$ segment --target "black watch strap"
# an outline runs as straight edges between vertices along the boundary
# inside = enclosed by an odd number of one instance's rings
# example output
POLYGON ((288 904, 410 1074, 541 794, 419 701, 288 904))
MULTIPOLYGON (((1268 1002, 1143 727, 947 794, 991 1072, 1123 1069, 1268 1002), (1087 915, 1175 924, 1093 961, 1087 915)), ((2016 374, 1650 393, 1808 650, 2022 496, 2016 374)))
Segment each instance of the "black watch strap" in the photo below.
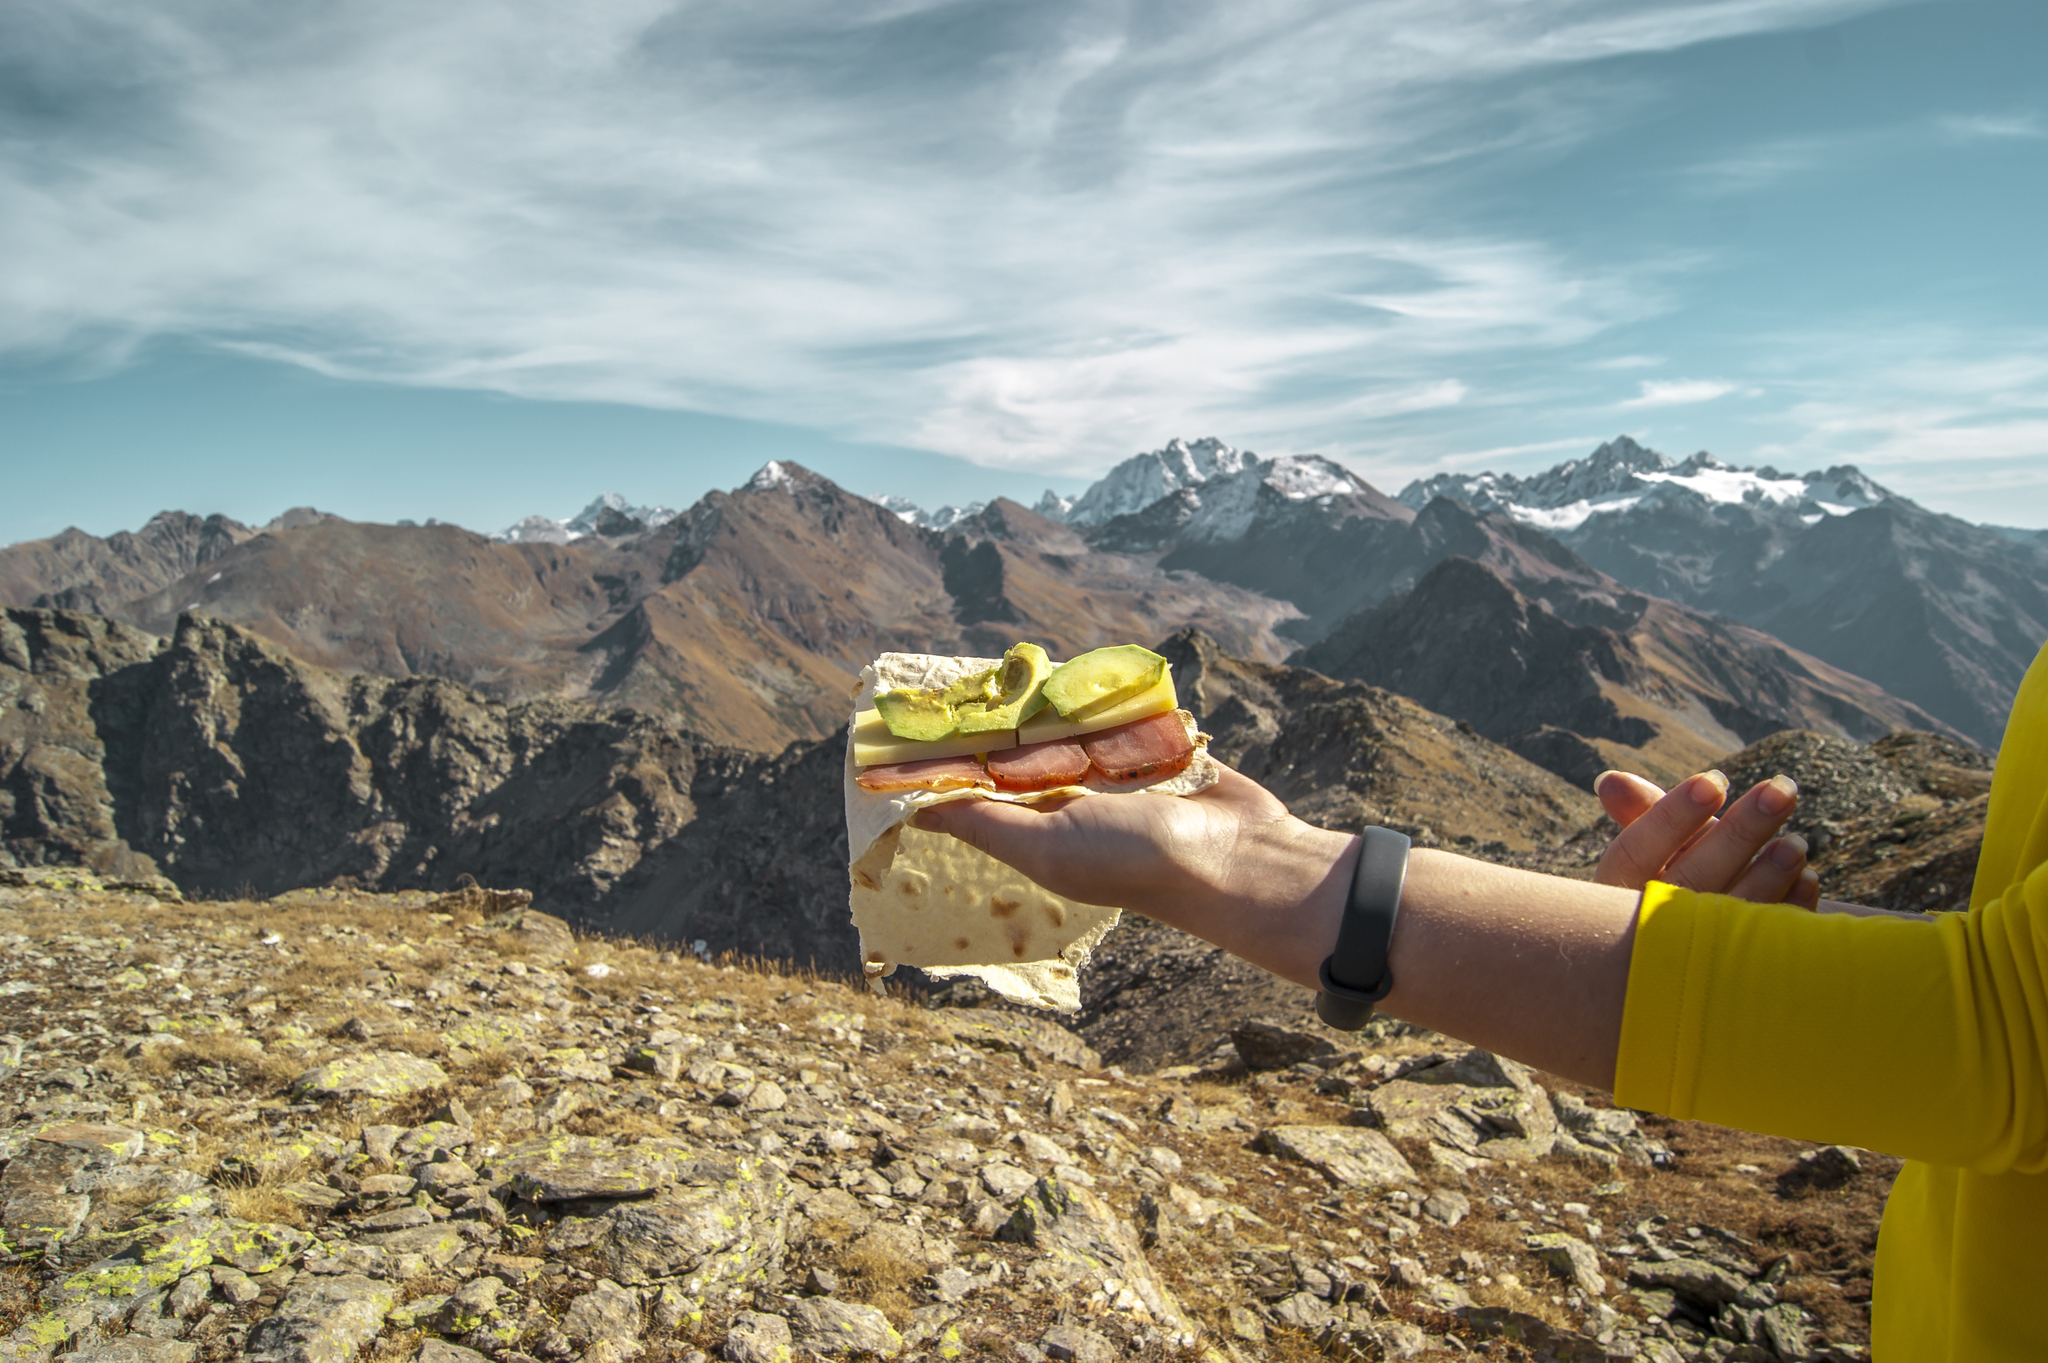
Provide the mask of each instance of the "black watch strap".
POLYGON ((1411 844, 1410 837, 1380 826, 1365 829, 1335 949, 1320 966, 1320 990, 1316 999, 1316 1013, 1324 1023, 1339 1030, 1356 1031, 1363 1027, 1393 985, 1387 958, 1402 895, 1411 844))

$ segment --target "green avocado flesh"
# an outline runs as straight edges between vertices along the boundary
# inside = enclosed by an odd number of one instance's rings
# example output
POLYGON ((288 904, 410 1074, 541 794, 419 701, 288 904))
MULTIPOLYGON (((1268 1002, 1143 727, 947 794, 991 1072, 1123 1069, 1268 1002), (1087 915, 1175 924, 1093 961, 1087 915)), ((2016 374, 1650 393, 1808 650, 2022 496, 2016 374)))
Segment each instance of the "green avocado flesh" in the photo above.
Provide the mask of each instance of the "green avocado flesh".
POLYGON ((936 741, 953 735, 1011 730, 1045 706, 1044 684, 1055 671, 1043 647, 1023 642, 1012 647, 997 666, 969 675, 942 689, 899 688, 878 694, 874 705, 892 736, 913 741, 936 741))
POLYGON ((877 694, 875 706, 890 733, 899 738, 917 741, 934 741, 951 736, 959 730, 959 718, 939 692, 907 689, 897 689, 877 694))
POLYGON ((999 668, 994 671, 994 695, 984 702, 964 704, 959 711, 958 729, 965 734, 1013 729, 1046 704, 1041 688, 1054 670, 1044 649, 1032 643, 1018 643, 1007 652, 999 668))
POLYGON ((1086 652, 1054 669, 1043 685, 1043 695, 1064 719, 1093 706, 1111 704, 1157 685, 1166 674, 1167 659, 1137 645, 1123 645, 1086 652))

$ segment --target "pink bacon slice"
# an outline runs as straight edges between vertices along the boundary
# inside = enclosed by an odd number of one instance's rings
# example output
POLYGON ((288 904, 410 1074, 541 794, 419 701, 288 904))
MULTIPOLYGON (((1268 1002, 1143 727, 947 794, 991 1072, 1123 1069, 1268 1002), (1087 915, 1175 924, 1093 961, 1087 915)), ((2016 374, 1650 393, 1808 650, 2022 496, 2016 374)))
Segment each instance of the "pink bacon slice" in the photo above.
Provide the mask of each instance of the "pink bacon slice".
POLYGON ((928 759, 902 763, 876 765, 860 770, 856 779, 860 788, 874 792, 884 792, 917 789, 942 791, 975 787, 992 788, 995 784, 979 762, 971 755, 957 757, 928 759))
POLYGON ((1081 740, 1062 740, 1030 745, 988 754, 988 770, 998 789, 1015 792, 1037 791, 1078 784, 1087 776, 1091 761, 1081 740))
POLYGON ((1186 768, 1195 752, 1179 712, 1168 712, 1081 737, 1080 742, 1095 768, 1108 780, 1122 782, 1176 773, 1186 768))

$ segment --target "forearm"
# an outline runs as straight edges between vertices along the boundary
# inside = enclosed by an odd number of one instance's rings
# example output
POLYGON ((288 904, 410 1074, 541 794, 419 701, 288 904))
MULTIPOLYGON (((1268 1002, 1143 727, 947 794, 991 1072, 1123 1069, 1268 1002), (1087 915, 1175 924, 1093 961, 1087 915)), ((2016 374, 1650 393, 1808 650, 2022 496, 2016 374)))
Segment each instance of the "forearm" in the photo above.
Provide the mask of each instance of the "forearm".
MULTIPOLYGON (((1395 984, 1380 1010, 1562 1075, 1610 1087, 1627 986, 1631 938, 1638 896, 1635 892, 1504 868, 1438 851, 1413 852, 1389 958, 1395 984)), ((1259 845, 1239 848, 1216 891, 1135 906, 1309 989, 1317 988, 1319 966, 1335 945, 1359 840, 1292 821, 1262 832, 1259 845)))
POLYGON ((1429 850, 1414 852, 1389 960, 1394 982, 1383 1011, 1563 1076, 1604 1088, 1612 1085, 1628 981, 1638 896, 1634 891, 1535 874, 1429 850))

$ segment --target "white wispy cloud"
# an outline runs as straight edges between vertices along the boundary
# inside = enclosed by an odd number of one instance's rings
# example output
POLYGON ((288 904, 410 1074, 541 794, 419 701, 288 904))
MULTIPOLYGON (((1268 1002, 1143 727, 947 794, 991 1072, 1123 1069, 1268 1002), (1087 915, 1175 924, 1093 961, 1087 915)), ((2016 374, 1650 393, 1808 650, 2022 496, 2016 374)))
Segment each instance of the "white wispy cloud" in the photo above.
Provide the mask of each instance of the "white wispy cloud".
POLYGON ((2048 128, 2037 115, 2030 113, 2015 114, 1987 114, 1945 117, 1938 123, 1943 132, 1961 140, 2048 139, 2048 128))
POLYGON ((682 408, 791 422, 1000 463, 1089 471, 1173 429, 1208 427, 1306 447, 1398 414, 1473 399, 1466 358, 1506 347, 1573 344, 1668 306, 1654 268, 1625 261, 1580 265, 1542 243, 1403 217, 1383 188, 1389 176, 1524 142, 1567 143, 1597 125, 1591 105, 1560 97, 1493 120, 1477 84, 1842 17, 1884 0, 1560 0, 1540 6, 1492 0, 1309 0, 1128 9, 1085 1, 699 4, 625 0, 576 7, 365 0, 310 9, 189 0, 146 6, 55 0, 0 10, 0 112, 18 132, 0 145, 0 355, 112 357, 156 336, 191 338, 350 377, 682 408))
POLYGON ((1708 402, 1736 391, 1738 385, 1715 380, 1685 380, 1663 381, 1647 380, 1641 382, 1639 396, 1617 403, 1618 408, 1630 409, 1675 406, 1708 402))

